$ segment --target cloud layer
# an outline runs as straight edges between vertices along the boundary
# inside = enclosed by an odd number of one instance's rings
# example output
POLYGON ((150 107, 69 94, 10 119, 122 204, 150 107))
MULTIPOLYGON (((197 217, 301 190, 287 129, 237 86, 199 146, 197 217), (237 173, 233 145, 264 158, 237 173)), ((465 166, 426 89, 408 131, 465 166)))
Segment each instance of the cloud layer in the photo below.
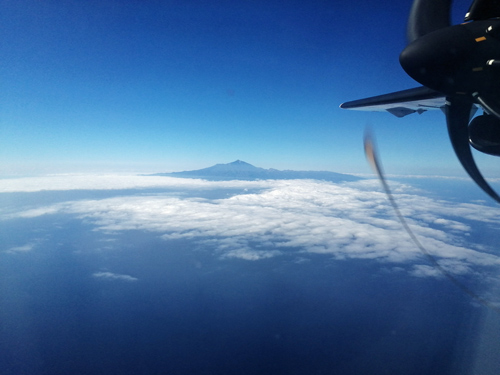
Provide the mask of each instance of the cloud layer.
POLYGON ((59 175, 40 177, 32 177, 8 179, 0 179, 0 193, 23 192, 55 191, 78 190, 108 190, 131 189, 162 188, 191 189, 214 189, 214 187, 227 188, 233 188, 248 187, 255 188, 266 187, 270 185, 267 181, 222 181, 212 182, 199 179, 189 179, 159 176, 121 175, 109 174, 104 175, 59 175))
MULTIPOLYGON (((416 276, 435 276, 435 270, 429 269, 421 254, 398 222, 376 179, 342 184, 308 180, 250 181, 209 181, 160 177, 122 176, 116 180, 101 176, 83 179, 67 176, 47 179, 36 182, 32 179, 17 182, 3 188, 18 191, 34 191, 42 188, 56 190, 65 187, 69 189, 118 189, 161 186, 181 192, 188 188, 214 190, 222 188, 261 189, 258 193, 244 193, 223 199, 210 199, 168 195, 121 196, 97 200, 70 201, 18 212, 13 216, 27 218, 56 213, 74 214, 92 223, 100 230, 110 232, 137 230, 154 232, 165 239, 191 239, 213 247, 221 257, 255 260, 278 256, 288 252, 326 254, 339 259, 358 258, 400 263, 417 262, 411 272, 416 276)), ((402 213, 407 219, 412 229, 429 252, 438 258, 442 266, 451 273, 460 274, 471 272, 472 266, 500 266, 500 259, 492 253, 494 249, 485 249, 468 241, 468 234, 472 232, 471 223, 498 227, 500 223, 498 209, 477 204, 451 202, 427 198, 422 192, 404 184, 393 183, 393 189, 402 213)))

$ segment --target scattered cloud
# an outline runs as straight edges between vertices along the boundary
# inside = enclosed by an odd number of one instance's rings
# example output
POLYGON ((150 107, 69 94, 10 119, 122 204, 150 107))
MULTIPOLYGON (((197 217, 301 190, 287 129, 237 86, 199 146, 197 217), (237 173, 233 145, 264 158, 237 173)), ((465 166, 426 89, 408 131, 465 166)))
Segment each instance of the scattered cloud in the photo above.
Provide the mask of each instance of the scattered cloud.
POLYGON ((93 277, 102 279, 113 280, 119 280, 133 282, 133 281, 137 281, 138 279, 129 275, 112 273, 110 272, 98 272, 91 275, 93 276, 93 277))
POLYGON ((18 253, 24 253, 32 251, 35 246, 34 244, 30 243, 27 244, 22 246, 14 247, 11 248, 5 251, 7 253, 13 254, 18 253))
POLYGON ((448 220, 440 218, 438 218, 433 221, 435 225, 436 224, 443 225, 444 227, 448 227, 450 229, 467 232, 471 229, 469 226, 454 220, 448 220))
POLYGON ((228 251, 225 255, 225 257, 230 258, 238 258, 246 260, 258 260, 262 259, 269 258, 282 254, 280 251, 256 251, 249 249, 241 248, 243 249, 237 249, 228 251))
POLYGON ((437 278, 443 277, 443 275, 440 270, 432 266, 419 264, 418 265, 414 265, 412 270, 410 272, 413 276, 420 277, 439 277, 437 278))

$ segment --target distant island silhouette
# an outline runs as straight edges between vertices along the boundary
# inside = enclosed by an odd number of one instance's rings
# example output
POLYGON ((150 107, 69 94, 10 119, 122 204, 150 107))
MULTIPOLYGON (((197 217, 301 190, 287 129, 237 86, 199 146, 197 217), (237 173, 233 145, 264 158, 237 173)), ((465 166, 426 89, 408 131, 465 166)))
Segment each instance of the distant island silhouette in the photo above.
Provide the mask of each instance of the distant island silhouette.
POLYGON ((268 169, 261 168, 240 160, 237 160, 233 162, 225 164, 219 164, 206 168, 196 170, 176 172, 151 174, 150 176, 166 176, 186 178, 197 178, 211 180, 247 180, 270 179, 309 179, 322 180, 334 182, 349 181, 357 181, 363 178, 356 176, 327 171, 303 171, 268 169))

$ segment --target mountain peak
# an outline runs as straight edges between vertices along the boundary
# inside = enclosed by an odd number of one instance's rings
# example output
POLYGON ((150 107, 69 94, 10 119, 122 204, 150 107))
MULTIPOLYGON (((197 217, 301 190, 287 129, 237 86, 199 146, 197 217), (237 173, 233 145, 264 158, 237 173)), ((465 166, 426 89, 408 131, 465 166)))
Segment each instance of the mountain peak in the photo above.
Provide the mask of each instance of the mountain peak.
POLYGON ((212 170, 212 171, 225 172, 242 172, 255 171, 262 170, 262 168, 259 168, 238 159, 238 160, 235 161, 230 163, 224 164, 217 164, 211 167, 203 169, 203 171, 212 170))
POLYGON ((254 166, 248 163, 238 159, 238 160, 235 161, 227 164, 227 165, 240 166, 249 166, 254 167, 254 166))

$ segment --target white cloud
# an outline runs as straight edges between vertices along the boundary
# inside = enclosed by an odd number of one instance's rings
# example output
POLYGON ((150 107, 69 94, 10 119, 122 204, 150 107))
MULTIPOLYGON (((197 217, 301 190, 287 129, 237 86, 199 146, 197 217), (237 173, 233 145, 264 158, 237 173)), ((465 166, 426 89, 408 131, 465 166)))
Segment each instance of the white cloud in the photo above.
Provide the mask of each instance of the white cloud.
POLYGON ((137 281, 138 279, 129 275, 112 273, 110 272, 98 272, 91 275, 94 276, 92 277, 103 279, 113 280, 132 281, 137 281))
POLYGON ((209 181, 197 179, 187 179, 163 176, 117 175, 119 174, 107 174, 103 175, 59 175, 39 177, 31 177, 7 179, 0 179, 0 193, 23 192, 54 191, 79 190, 107 190, 130 189, 161 188, 197 189, 236 188, 242 187, 253 188, 266 187, 270 185, 267 181, 209 181))
MULTIPOLYGON (((374 259, 391 262, 406 262, 424 258, 396 218, 377 180, 371 180, 342 184, 308 180, 248 181, 223 181, 213 182, 198 180, 154 177, 163 181, 164 186, 181 190, 191 188, 217 189, 225 187, 262 188, 259 193, 237 195, 223 199, 208 199, 156 194, 148 196, 124 196, 95 200, 71 201, 20 212, 15 216, 27 218, 56 213, 71 213, 91 222, 102 231, 145 230, 155 232, 166 239, 192 239, 212 245, 222 257, 256 260, 280 255, 287 251, 327 254, 336 258, 374 259)), ((499 209, 478 204, 449 202, 425 197, 421 191, 404 184, 392 183, 393 191, 403 214, 419 240, 431 254, 447 262, 442 266, 454 274, 467 273, 469 265, 486 266, 500 266, 500 257, 480 251, 481 246, 465 245, 464 236, 474 229, 464 220, 500 227, 499 209)), ((113 186, 138 186, 152 186, 151 177, 131 176, 113 186)), ((430 275, 429 268, 417 267, 411 273, 417 276, 430 275)), ((87 186, 104 186, 102 175, 87 182, 87 186)), ((58 180, 57 184, 47 182, 45 186, 65 185, 58 180)), ((74 179, 68 185, 77 186, 74 179)))
POLYGON ((470 230, 469 226, 454 220, 448 220, 440 218, 436 218, 433 222, 435 224, 443 225, 444 226, 454 230, 466 232, 470 230))
POLYGON ((55 214, 59 212, 63 209, 64 205, 51 205, 53 206, 38 207, 40 208, 31 209, 23 211, 14 215, 7 215, 4 217, 9 218, 15 216, 21 217, 24 218, 31 218, 41 216, 47 214, 55 214))
POLYGON ((9 249, 4 252, 12 254, 17 253, 24 253, 32 251, 35 246, 34 244, 30 243, 27 244, 22 246, 21 246, 9 248, 9 249))
POLYGON ((229 258, 238 258, 246 260, 257 260, 269 258, 282 254, 280 251, 257 251, 246 248, 242 248, 240 249, 235 249, 229 251, 223 256, 229 258))
POLYGON ((413 276, 420 277, 439 277, 437 278, 443 277, 443 275, 440 270, 432 266, 419 264, 420 265, 414 265, 412 270, 410 272, 413 276))

